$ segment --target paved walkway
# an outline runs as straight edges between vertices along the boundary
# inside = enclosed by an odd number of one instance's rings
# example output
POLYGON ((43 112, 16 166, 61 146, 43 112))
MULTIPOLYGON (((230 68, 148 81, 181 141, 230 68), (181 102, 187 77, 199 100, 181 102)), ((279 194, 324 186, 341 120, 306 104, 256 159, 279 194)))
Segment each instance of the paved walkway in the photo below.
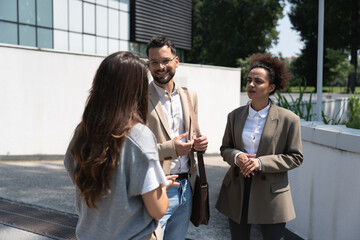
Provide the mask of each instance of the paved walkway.
MULTIPOLYGON (((74 203, 75 189, 66 172, 61 161, 0 161, 0 197, 8 200, 35 205, 43 208, 52 209, 66 213, 75 214, 75 207, 74 203)), ((205 161, 207 176, 210 188, 209 190, 210 200, 210 221, 208 226, 202 225, 196 228, 191 223, 188 231, 187 238, 199 240, 209 240, 230 239, 230 233, 228 228, 227 219, 214 208, 218 193, 224 176, 229 166, 218 156, 206 156, 205 161)), ((0 240, 12 239, 21 240, 46 240, 51 238, 46 237, 1 224, 0 225, 0 240)), ((255 229, 252 233, 252 239, 261 240, 261 234, 255 229)))
MULTIPOLYGON (((31 204, 68 213, 75 213, 74 197, 75 193, 74 186, 68 177, 63 165, 62 161, 0 161, 0 197, 9 200, 31 204)), ((190 224, 187 238, 193 239, 205 239, 209 240, 214 239, 230 239, 230 234, 227 224, 227 219, 214 208, 215 203, 223 177, 228 168, 227 164, 223 162, 221 157, 205 157, 206 168, 210 189, 209 188, 211 215, 209 225, 205 226, 203 225, 197 228, 190 224)), ((0 224, 0 239, 15 239, 20 240, 24 239, 37 240, 44 240, 49 238, 38 235, 0 224)))

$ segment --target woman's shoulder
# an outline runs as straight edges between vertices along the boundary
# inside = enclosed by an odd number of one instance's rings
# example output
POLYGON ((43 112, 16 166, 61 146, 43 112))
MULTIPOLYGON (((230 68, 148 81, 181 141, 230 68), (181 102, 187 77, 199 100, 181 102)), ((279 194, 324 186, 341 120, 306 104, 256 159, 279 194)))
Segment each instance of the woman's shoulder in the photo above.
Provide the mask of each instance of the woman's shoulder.
POLYGON ((241 106, 237 108, 232 110, 228 115, 231 116, 236 115, 244 111, 246 111, 247 107, 248 109, 248 103, 247 105, 241 106))
POLYGON ((136 123, 131 129, 128 135, 128 137, 134 140, 138 141, 142 139, 147 139, 144 141, 148 141, 149 138, 154 138, 154 135, 150 129, 145 125, 141 123, 136 123))
POLYGON ((128 139, 141 148, 141 149, 146 150, 145 148, 149 148, 147 147, 153 148, 156 143, 156 139, 154 135, 150 129, 145 125, 140 123, 138 123, 134 125, 127 136, 128 139))
POLYGON ((278 106, 274 104, 273 107, 275 110, 276 108, 278 112, 280 117, 286 118, 292 120, 299 120, 299 116, 295 114, 295 113, 288 109, 278 106))

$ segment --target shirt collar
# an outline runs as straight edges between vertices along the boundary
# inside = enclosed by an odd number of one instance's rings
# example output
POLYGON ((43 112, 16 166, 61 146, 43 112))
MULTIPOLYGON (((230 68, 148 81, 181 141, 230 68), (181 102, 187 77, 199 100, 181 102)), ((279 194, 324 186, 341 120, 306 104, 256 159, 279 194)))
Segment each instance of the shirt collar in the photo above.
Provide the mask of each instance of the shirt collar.
MULTIPOLYGON (((162 88, 157 85, 156 84, 153 80, 152 82, 153 86, 154 86, 156 91, 158 94, 160 98, 168 96, 166 95, 169 94, 168 91, 162 88)), ((174 87, 173 91, 171 95, 173 95, 177 93, 178 93, 177 85, 174 80, 174 87)))
POLYGON ((257 113, 260 117, 261 118, 265 118, 267 117, 270 106, 270 101, 269 103, 266 107, 259 111, 258 112, 251 107, 251 105, 250 103, 249 110, 249 116, 252 118, 254 118, 257 113))

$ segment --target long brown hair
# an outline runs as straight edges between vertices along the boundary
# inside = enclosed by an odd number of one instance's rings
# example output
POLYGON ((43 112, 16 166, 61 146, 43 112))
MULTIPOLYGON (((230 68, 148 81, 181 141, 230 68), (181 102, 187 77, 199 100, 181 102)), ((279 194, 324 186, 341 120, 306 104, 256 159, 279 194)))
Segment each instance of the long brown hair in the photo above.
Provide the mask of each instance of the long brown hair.
POLYGON ((121 146, 125 139, 126 135, 136 123, 141 123, 145 124, 147 120, 148 96, 148 81, 146 63, 141 60, 138 56, 130 52, 118 52, 108 56, 103 60, 98 69, 94 78, 82 119, 77 128, 71 148, 71 154, 76 162, 76 167, 74 173, 75 182, 80 191, 80 196, 83 197, 87 204, 91 208, 96 208, 95 202, 100 199, 106 194, 111 192, 110 185, 110 181, 121 152, 121 146))

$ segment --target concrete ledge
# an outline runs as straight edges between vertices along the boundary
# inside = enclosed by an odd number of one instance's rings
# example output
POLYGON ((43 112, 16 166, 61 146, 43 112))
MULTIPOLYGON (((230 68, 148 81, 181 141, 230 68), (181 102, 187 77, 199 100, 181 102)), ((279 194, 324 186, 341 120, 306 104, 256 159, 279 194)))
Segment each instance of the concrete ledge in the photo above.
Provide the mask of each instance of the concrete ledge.
POLYGON ((356 129, 348 128, 344 125, 327 125, 322 122, 318 121, 314 122, 308 122, 301 119, 301 128, 302 140, 303 140, 330 147, 335 148, 342 150, 356 153, 360 153, 360 130, 356 129))

